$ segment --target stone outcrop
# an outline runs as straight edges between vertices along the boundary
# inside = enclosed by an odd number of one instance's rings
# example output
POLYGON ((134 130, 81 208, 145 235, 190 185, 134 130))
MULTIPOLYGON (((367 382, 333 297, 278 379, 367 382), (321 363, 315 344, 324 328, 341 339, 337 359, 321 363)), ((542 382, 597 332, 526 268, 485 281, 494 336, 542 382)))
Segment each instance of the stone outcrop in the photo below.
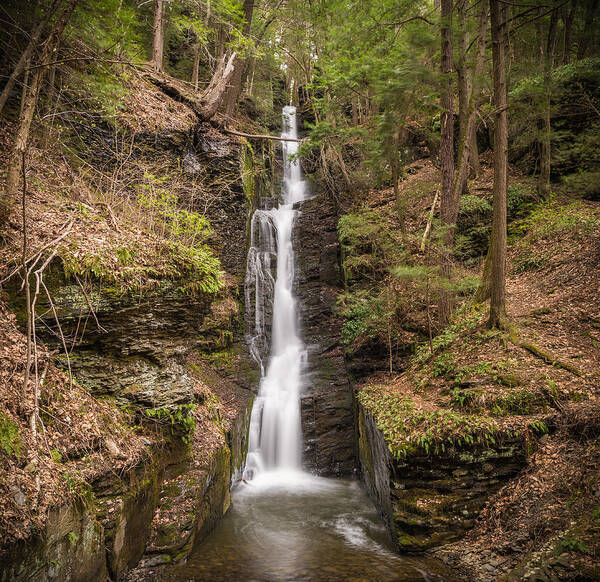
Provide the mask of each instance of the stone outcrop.
POLYGON ((1 557, 0 582, 23 582, 33 580, 37 582, 104 582, 107 577, 105 551, 104 529, 83 502, 57 508, 49 514, 44 531, 33 539, 15 544, 1 557))
POLYGON ((457 539, 472 527, 475 519, 490 496, 512 477, 518 473, 525 463, 524 451, 518 443, 508 443, 484 449, 450 451, 442 456, 413 455, 401 460, 393 459, 382 434, 378 429, 372 416, 360 406, 358 417, 360 461, 365 483, 369 493, 381 512, 399 549, 404 552, 420 552, 457 539))
POLYGON ((298 204, 300 212, 295 226, 293 243, 297 258, 298 271, 296 279, 302 337, 308 348, 308 366, 306 386, 301 401, 302 424, 304 439, 304 461, 308 469, 324 475, 338 475, 351 473, 355 470, 356 447, 353 394, 345 368, 343 348, 340 342, 341 321, 334 313, 336 297, 341 288, 339 247, 337 233, 337 214, 334 204, 323 193, 298 204))
MULTIPOLYGON (((211 245, 218 250, 233 296, 185 296, 172 281, 159 280, 156 287, 139 295, 122 294, 96 280, 86 294, 75 280, 65 278, 58 260, 46 270, 44 279, 53 299, 53 307, 39 297, 39 335, 50 348, 63 353, 53 308, 70 349, 72 338, 77 337, 68 360, 58 354, 61 367, 71 369, 77 381, 99 397, 107 398, 136 412, 139 422, 150 422, 144 413, 161 409, 177 412, 182 405, 204 404, 198 390, 199 376, 189 361, 192 354, 210 364, 211 352, 231 352, 231 360, 244 360, 233 372, 241 376, 226 379, 214 373, 220 388, 213 392, 227 404, 227 420, 231 427, 225 435, 220 413, 206 420, 216 431, 211 442, 202 441, 196 449, 183 442, 168 423, 156 423, 157 439, 148 442, 148 458, 123 474, 106 474, 92 484, 94 497, 90 503, 59 507, 50 516, 44 534, 12 547, 1 558, 0 580, 63 580, 67 582, 103 582, 108 578, 121 581, 138 563, 165 563, 183 559, 194 543, 209 533, 229 507, 229 489, 232 478, 245 460, 252 371, 235 343, 241 336, 243 324, 234 286, 242 284, 246 250, 246 221, 250 206, 240 176, 239 145, 202 127, 188 135, 181 132, 157 135, 149 146, 153 151, 187 159, 185 172, 193 174, 199 163, 210 178, 225 183, 207 214, 216 233, 211 245), (223 386, 235 383, 236 395, 223 386)), ((23 316, 22 294, 9 287, 14 311, 23 316)), ((144 143, 144 135, 136 135, 136 144, 144 143)), ((196 434, 203 431, 205 426, 196 426, 196 434)))

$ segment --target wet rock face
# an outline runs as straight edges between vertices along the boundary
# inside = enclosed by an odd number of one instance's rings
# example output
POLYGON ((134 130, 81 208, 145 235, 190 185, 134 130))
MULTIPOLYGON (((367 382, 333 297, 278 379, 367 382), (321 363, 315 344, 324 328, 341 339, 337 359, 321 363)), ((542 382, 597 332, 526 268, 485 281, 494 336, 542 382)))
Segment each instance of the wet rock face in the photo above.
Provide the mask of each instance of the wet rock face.
POLYGON ((359 445, 361 469, 370 495, 382 513, 395 541, 402 552, 420 552, 457 539, 473 527, 475 519, 490 496, 521 470, 525 463, 525 456, 520 447, 510 443, 483 450, 459 451, 443 456, 411 456, 401 460, 392 459, 382 435, 371 416, 360 406, 359 413, 359 445))
POLYGON ((192 459, 187 467, 174 466, 169 469, 160 491, 160 500, 156 509, 154 526, 147 529, 151 532, 144 556, 136 571, 143 573, 144 569, 178 561, 186 557, 196 541, 200 541, 208 534, 229 508, 230 502, 231 457, 229 447, 221 446, 206 464, 196 464, 192 459))
POLYGON ((242 177, 240 175, 240 148, 238 143, 212 129, 210 124, 204 123, 198 126, 193 135, 193 150, 196 160, 202 169, 204 185, 208 185, 210 193, 207 201, 205 193, 191 201, 191 209, 207 215, 216 235, 216 245, 221 248, 219 254, 224 270, 237 277, 241 285, 244 276, 247 250, 246 245, 246 231, 249 208, 242 177))
POLYGON ((346 371, 343 350, 339 342, 341 322, 334 314, 336 296, 342 287, 339 266, 339 247, 337 233, 337 214, 333 205, 324 195, 319 195, 298 205, 300 212, 295 226, 293 243, 297 259, 298 270, 296 280, 302 337, 308 348, 308 366, 306 384, 301 402, 301 409, 304 444, 303 459, 308 469, 324 475, 348 474, 354 471, 356 455, 354 408, 352 391, 346 371))
POLYGON ((49 514, 45 530, 35 539, 15 544, 5 553, 0 556, 0 582, 23 582, 33 580, 37 582, 104 582, 107 578, 103 528, 89 512, 83 503, 78 503, 60 507, 49 514))

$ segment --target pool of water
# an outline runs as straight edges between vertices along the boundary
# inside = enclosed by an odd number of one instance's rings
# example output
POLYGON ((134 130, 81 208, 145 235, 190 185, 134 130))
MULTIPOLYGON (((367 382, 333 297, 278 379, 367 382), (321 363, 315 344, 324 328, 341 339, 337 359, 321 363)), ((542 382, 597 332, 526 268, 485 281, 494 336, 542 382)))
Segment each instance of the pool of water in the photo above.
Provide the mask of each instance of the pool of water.
POLYGON ((420 558, 402 557, 394 553, 385 526, 358 481, 346 479, 325 479, 298 472, 273 471, 262 473, 248 483, 241 482, 232 492, 232 507, 213 532, 194 548, 186 563, 164 570, 159 579, 180 582, 202 581, 221 582, 286 582, 291 581, 348 582, 411 581, 456 582, 440 565, 420 558))

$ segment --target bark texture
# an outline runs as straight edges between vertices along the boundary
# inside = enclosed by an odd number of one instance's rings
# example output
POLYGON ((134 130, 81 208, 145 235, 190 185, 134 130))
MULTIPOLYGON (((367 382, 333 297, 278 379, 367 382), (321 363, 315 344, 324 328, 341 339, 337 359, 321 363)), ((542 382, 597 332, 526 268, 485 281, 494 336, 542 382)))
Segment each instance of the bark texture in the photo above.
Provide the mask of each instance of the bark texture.
POLYGON ((155 71, 162 72, 163 55, 164 49, 164 0, 155 0, 155 4, 153 30, 152 64, 155 71))
POLYGON ((501 327, 506 317, 506 293, 505 288, 506 266, 507 226, 508 162, 508 98, 506 76, 507 28, 508 10, 507 5, 500 0, 490 0, 492 49, 495 121, 494 146, 493 220, 492 224, 491 243, 489 255, 490 291, 491 297, 489 327, 501 327))
MULTIPOLYGON (((440 154, 441 178, 441 198, 440 215, 443 232, 443 245, 441 261, 441 276, 449 280, 451 272, 450 257, 454 227, 458 210, 457 202, 454 198, 453 180, 454 176, 454 129, 452 83, 453 46, 452 41, 452 20, 453 0, 441 0, 441 70, 443 78, 443 86, 441 98, 441 133, 440 154)), ((445 325, 449 321, 451 307, 449 293, 445 290, 441 290, 438 304, 440 324, 445 325)))

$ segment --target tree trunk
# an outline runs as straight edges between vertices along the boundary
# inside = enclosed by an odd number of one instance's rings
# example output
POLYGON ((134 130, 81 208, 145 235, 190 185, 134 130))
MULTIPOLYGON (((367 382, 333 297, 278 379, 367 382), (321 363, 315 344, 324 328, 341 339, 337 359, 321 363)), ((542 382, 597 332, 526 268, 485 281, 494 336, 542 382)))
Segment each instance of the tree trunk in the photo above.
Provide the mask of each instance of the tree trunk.
POLYGON ((155 71, 162 72, 163 68, 164 34, 164 0, 155 0, 155 4, 153 30, 152 64, 155 71))
POLYGON ((192 83, 194 86, 195 91, 198 91, 199 75, 199 69, 201 52, 201 48, 200 43, 196 43, 194 47, 194 59, 192 77, 192 83))
POLYGON ((507 220, 508 170, 508 96, 506 78, 506 64, 508 7, 502 0, 490 0, 493 69, 494 105, 495 126, 494 131, 494 173, 493 196, 493 215, 491 241, 489 255, 490 292, 491 296, 489 326, 493 328, 501 328, 506 317, 506 266, 507 220))
POLYGON ((578 48, 577 58, 582 59, 586 56, 589 47, 595 36, 594 21, 597 9, 600 4, 600 0, 587 0, 586 5, 586 11, 583 31, 581 37, 578 48))
POLYGON ((550 192, 551 157, 551 75, 554 62, 554 55, 556 43, 556 35, 558 20, 558 9, 552 11, 545 51, 544 66, 544 95, 542 129, 542 136, 540 146, 540 174, 538 190, 542 198, 547 198, 550 192))
MULTIPOLYGON (((443 78, 443 84, 441 96, 441 131, 440 154, 441 180, 441 196, 440 215, 443 232, 443 246, 441 254, 441 276, 450 280, 451 270, 450 258, 453 240, 453 233, 456 213, 453 187, 454 169, 453 135, 454 131, 452 81, 451 77, 453 56, 452 37, 452 20, 453 0, 441 0, 441 70, 443 78)), ((451 308, 449 292, 442 288, 439 295, 439 317, 441 325, 445 325, 449 322, 451 308)))
MULTIPOLYGON (((458 83, 458 110, 459 132, 459 143, 457 152, 460 166, 460 160, 468 156, 469 141, 470 133, 467 129, 471 103, 473 74, 467 61, 467 49, 470 39, 470 35, 466 15, 466 4, 463 2, 458 5, 459 40, 458 45, 458 61, 456 66, 458 83)), ((465 174, 465 180, 460 180, 461 188, 457 195, 460 196, 466 192, 467 182, 467 174, 465 174)))
MULTIPOLYGON (((477 159, 477 166, 479 163, 476 142, 476 136, 474 131, 477 112, 475 105, 476 96, 474 90, 473 79, 478 77, 481 72, 485 60, 487 12, 487 5, 483 2, 479 17, 479 33, 476 59, 473 69, 469 70, 464 58, 462 58, 464 72, 462 81, 464 85, 459 91, 463 93, 461 105, 464 109, 460 131, 457 168, 453 196, 455 202, 454 209, 456 213, 452 218, 456 223, 459 206, 460 197, 466 192, 471 157, 471 148, 475 140, 474 155, 477 159)), ((461 41, 463 54, 469 38, 464 34, 461 41)))
POLYGON ((471 98, 472 100, 472 108, 470 114, 471 118, 468 131, 469 147, 469 161, 472 179, 476 177, 481 173, 476 131, 477 129, 477 109, 475 102, 476 95, 479 94, 480 78, 485 63, 486 55, 486 40, 487 30, 488 8, 487 2, 482 1, 479 19, 477 51, 475 70, 473 77, 471 98))
POLYGON ((207 89, 203 94, 201 100, 202 104, 198 112, 202 119, 207 120, 213 117, 217 112, 226 94, 229 83, 235 68, 236 53, 233 53, 225 63, 225 55, 223 55, 207 89))
POLYGON ((577 8, 578 0, 571 0, 570 9, 563 7, 563 25, 564 29, 563 34, 563 55, 562 60, 563 64, 568 64, 570 60, 572 37, 572 26, 575 14, 577 8))
MULTIPOLYGON (((0 225, 4 224, 10 215, 17 198, 21 166, 23 157, 27 149, 30 129, 38 100, 40 89, 47 71, 47 66, 39 66, 32 70, 32 77, 23 102, 23 107, 20 115, 13 148, 11 152, 7 166, 7 173, 5 190, 0 197, 0 225)), ((57 21, 45 44, 40 57, 40 65, 48 63, 56 49, 78 0, 70 0, 57 21)))
MULTIPOLYGON (((242 90, 244 75, 247 65, 247 60, 239 59, 235 64, 235 68, 231 80, 229 89, 227 93, 226 102, 226 115, 230 117, 233 113, 242 90)), ((245 21, 243 29, 243 36, 249 36, 254 8, 258 0, 244 0, 243 9, 245 21)))
POLYGON ((38 44, 41 34, 51 18, 58 8, 62 0, 54 0, 46 15, 34 29, 32 33, 28 44, 21 56, 0 95, 0 112, 2 112, 4 106, 19 76, 22 74, 25 67, 32 55, 34 50, 38 44))

